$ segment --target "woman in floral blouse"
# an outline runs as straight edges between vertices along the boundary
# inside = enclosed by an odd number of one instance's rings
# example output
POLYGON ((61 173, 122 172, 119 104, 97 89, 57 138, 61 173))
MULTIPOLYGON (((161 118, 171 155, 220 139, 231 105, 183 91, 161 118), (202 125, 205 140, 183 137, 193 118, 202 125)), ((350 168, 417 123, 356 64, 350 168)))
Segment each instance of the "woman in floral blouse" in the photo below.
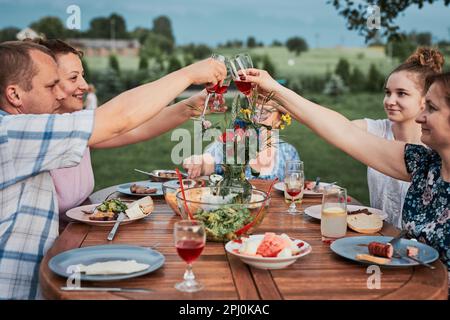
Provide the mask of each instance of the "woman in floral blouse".
MULTIPOLYGON (((419 145, 408 144, 400 141, 391 141, 378 137, 356 127, 345 117, 338 113, 309 101, 281 85, 270 77, 265 70, 249 69, 246 76, 242 75, 240 79, 256 83, 261 91, 266 93, 271 92, 275 94, 275 98, 299 121, 309 127, 316 133, 329 142, 363 163, 391 177, 411 182, 404 204, 402 226, 408 230, 410 235, 424 242, 438 250, 442 261, 450 268, 450 107, 450 72, 426 78, 425 92, 426 108, 415 120, 421 125, 422 132, 421 141, 430 148, 419 145)), ((424 55, 423 59, 430 58, 424 55)))

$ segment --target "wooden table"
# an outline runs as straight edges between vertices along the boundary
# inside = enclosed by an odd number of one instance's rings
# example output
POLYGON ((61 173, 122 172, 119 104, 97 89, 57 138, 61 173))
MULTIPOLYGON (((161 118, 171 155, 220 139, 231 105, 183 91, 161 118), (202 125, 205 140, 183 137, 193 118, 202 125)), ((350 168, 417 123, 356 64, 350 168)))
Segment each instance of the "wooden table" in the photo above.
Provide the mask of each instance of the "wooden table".
MULTIPOLYGON (((435 270, 422 267, 396 269, 382 268, 381 289, 368 289, 367 284, 368 278, 367 267, 344 259, 333 253, 327 244, 321 241, 320 222, 305 215, 299 216, 291 216, 283 213, 287 207, 281 194, 273 190, 269 212, 257 232, 262 233, 269 231, 280 233, 284 232, 295 238, 303 239, 312 245, 312 253, 298 260, 292 265, 284 269, 271 271, 255 269, 244 264, 237 258, 226 253, 223 243, 208 242, 201 256, 194 264, 194 271, 197 277, 205 286, 204 290, 196 293, 180 293, 174 289, 174 284, 182 279, 186 264, 177 255, 173 242, 173 223, 180 220, 165 203, 163 199, 155 199, 155 211, 145 219, 133 224, 121 226, 112 243, 105 240, 111 227, 96 227, 72 222, 64 231, 44 258, 40 268, 40 283, 44 296, 49 299, 192 299, 200 300, 217 299, 371 299, 447 299, 448 287, 447 269, 440 260, 433 263, 435 270), (57 254, 71 249, 109 243, 148 246, 159 243, 158 249, 166 258, 165 266, 156 271, 144 276, 119 282, 97 283, 83 283, 87 285, 100 286, 141 287, 154 289, 153 293, 138 293, 64 292, 59 289, 67 280, 54 274, 48 268, 48 260, 57 254)), ((115 190, 116 186, 94 193, 90 198, 91 203, 101 202, 105 196, 115 190)), ((379 235, 393 236, 399 231, 386 223, 379 235)), ((320 203, 320 198, 304 198, 304 207, 320 203)), ((254 181, 258 189, 267 190, 267 181, 254 181)), ((347 236, 358 235, 349 231, 347 236)))

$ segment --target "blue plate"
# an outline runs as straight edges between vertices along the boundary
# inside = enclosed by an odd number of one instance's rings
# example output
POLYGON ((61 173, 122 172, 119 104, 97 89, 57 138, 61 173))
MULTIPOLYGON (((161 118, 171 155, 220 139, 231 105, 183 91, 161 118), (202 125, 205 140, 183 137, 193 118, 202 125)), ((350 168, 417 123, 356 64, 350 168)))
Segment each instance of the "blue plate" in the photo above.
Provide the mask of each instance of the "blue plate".
POLYGON ((132 278, 147 274, 158 269, 164 264, 165 260, 164 256, 157 251, 147 248, 125 245, 101 245, 81 248, 70 250, 59 254, 50 259, 48 266, 53 272, 63 277, 67 278, 74 274, 69 272, 68 267, 80 264, 89 265, 94 263, 115 260, 135 260, 139 263, 149 264, 148 268, 139 272, 129 274, 111 275, 92 275, 80 274, 81 281, 112 281, 132 278))
POLYGON ((124 194, 136 196, 161 196, 163 195, 162 184, 163 183, 158 182, 142 181, 138 181, 136 182, 132 182, 120 185, 117 187, 117 191, 124 194), (156 193, 148 194, 144 194, 132 193, 130 190, 130 185, 135 184, 149 188, 155 188, 157 189, 156 193))
MULTIPOLYGON (((340 256, 362 264, 375 264, 372 262, 368 262, 355 259, 357 254, 368 254, 368 246, 359 246, 362 244, 364 245, 374 241, 384 243, 389 242, 393 237, 373 236, 359 236, 357 237, 352 237, 342 238, 335 241, 330 246, 331 250, 340 256)), ((423 243, 411 240, 402 239, 395 245, 395 249, 403 256, 406 256, 406 246, 416 246, 419 250, 418 259, 426 263, 431 263, 438 259, 439 257, 437 250, 423 243)), ((410 267, 419 265, 419 263, 405 257, 401 259, 397 258, 392 258, 390 263, 381 265, 383 266, 396 267, 410 267)))

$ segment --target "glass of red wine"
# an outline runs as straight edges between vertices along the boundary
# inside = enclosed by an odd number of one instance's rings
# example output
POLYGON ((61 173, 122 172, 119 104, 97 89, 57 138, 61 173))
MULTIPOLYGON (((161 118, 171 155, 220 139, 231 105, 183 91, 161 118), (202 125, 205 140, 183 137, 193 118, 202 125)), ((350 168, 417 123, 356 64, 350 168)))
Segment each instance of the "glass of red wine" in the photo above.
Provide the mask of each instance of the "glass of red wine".
MULTIPOLYGON (((214 85, 207 84, 206 87, 207 93, 208 93, 204 103, 204 107, 201 115, 199 119, 197 119, 203 122, 205 121, 205 114, 209 104, 211 97, 215 98, 215 94, 222 94, 226 92, 231 81, 231 77, 227 82, 227 78, 224 79, 224 80, 214 85)), ((218 54, 213 54, 212 53, 211 58, 215 60, 220 61, 226 64, 227 59, 225 56, 218 54)))
POLYGON ((204 226, 201 222, 194 220, 182 220, 174 224, 174 240, 176 249, 179 256, 188 264, 184 276, 184 281, 180 282, 175 285, 176 289, 183 292, 196 292, 202 289, 203 285, 197 281, 196 282, 195 276, 192 270, 192 264, 200 255, 205 245, 206 237, 204 226))
POLYGON ((297 210, 296 206, 296 202, 301 204, 303 196, 304 182, 304 177, 303 162, 298 160, 286 161, 285 176, 285 201, 291 203, 288 210, 285 212, 291 215, 298 215, 304 212, 297 210))
POLYGON ((247 82, 241 81, 240 73, 246 74, 246 69, 253 68, 253 63, 250 55, 245 53, 235 55, 234 59, 230 60, 230 65, 234 82, 238 90, 248 97, 249 97, 252 91, 252 82, 247 82))

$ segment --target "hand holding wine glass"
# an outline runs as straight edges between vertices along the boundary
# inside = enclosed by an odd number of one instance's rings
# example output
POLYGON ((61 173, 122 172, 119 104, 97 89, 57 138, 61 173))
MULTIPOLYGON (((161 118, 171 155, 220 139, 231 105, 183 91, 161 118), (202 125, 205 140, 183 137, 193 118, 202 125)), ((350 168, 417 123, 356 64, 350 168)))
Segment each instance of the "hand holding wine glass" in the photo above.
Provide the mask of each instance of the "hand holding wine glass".
POLYGON ((174 240, 178 255, 187 263, 187 268, 184 274, 184 281, 180 282, 175 285, 176 289, 183 292, 195 292, 202 289, 203 285, 197 281, 196 282, 195 276, 192 270, 192 264, 200 255, 205 245, 206 239, 205 229, 202 223, 195 220, 182 220, 174 224, 174 240))

